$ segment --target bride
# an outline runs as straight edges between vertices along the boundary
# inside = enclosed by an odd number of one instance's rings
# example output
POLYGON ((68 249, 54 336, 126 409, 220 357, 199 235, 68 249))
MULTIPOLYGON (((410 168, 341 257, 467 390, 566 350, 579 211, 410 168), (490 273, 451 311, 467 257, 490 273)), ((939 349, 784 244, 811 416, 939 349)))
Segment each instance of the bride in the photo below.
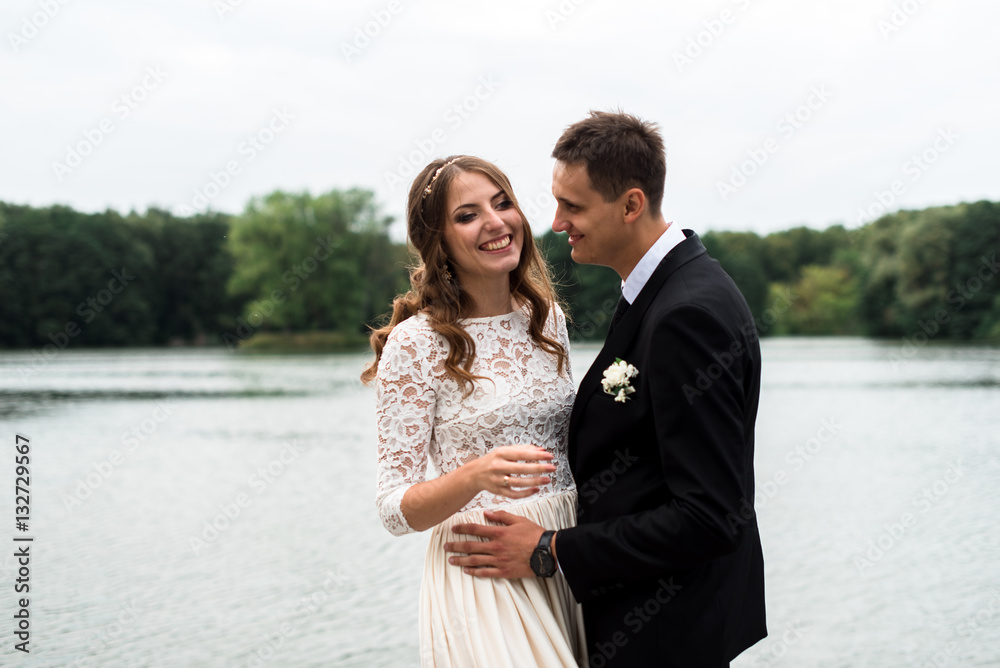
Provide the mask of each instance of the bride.
POLYGON ((411 290, 394 301, 390 323, 370 336, 376 358, 361 376, 367 382, 376 381, 378 444, 377 506, 384 526, 395 535, 431 529, 420 594, 421 665, 439 667, 496 666, 501 667, 585 665, 586 654, 581 613, 561 573, 545 572, 546 561, 538 559, 541 577, 520 579, 473 578, 448 563, 444 544, 454 538, 450 527, 463 523, 485 523, 484 510, 502 509, 556 530, 575 525, 576 492, 567 459, 567 426, 575 394, 568 361, 569 345, 565 318, 555 299, 544 264, 506 176, 494 164, 468 155, 433 161, 414 180, 408 198, 408 235, 421 260, 411 274, 411 290))

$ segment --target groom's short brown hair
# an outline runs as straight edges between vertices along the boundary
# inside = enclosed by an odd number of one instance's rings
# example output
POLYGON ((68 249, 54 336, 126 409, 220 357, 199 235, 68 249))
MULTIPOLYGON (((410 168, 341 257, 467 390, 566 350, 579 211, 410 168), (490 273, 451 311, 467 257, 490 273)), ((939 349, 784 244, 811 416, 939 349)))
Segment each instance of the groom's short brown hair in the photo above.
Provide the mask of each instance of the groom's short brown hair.
POLYGON ((613 201, 630 188, 638 187, 645 193, 651 213, 658 214, 662 203, 666 169, 665 149, 657 125, 622 112, 609 112, 591 111, 589 117, 568 127, 557 142, 552 153, 553 158, 567 164, 581 163, 585 165, 593 188, 608 202, 613 201))

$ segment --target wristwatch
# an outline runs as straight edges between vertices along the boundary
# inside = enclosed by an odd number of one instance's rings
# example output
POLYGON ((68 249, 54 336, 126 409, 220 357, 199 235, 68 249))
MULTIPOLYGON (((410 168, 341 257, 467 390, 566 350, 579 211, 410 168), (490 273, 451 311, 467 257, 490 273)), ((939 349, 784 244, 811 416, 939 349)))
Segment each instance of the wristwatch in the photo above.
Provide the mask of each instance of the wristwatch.
POLYGON ((555 530, 545 530, 541 536, 537 545, 530 558, 530 565, 536 576, 543 577, 552 577, 557 570, 556 563, 551 551, 551 545, 552 539, 556 532, 555 530))

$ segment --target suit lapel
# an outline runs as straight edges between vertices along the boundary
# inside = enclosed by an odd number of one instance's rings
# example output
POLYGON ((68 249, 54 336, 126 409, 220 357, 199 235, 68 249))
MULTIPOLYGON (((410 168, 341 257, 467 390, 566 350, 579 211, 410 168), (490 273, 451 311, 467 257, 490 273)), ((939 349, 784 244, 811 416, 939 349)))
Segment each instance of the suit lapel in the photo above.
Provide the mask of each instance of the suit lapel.
POLYGON ((581 382, 571 415, 569 430, 569 439, 571 451, 575 447, 574 435, 586 406, 600 385, 604 371, 628 345, 638 329, 643 317, 667 280, 678 268, 707 251, 694 231, 685 230, 686 239, 669 252, 659 264, 633 303, 608 335, 602 349, 581 382))

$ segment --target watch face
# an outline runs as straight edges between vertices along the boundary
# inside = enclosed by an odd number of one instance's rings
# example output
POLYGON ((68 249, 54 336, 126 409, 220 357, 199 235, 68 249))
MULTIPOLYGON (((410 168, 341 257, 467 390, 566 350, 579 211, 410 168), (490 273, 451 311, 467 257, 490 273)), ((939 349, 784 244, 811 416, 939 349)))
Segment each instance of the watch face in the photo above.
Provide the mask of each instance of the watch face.
POLYGON ((547 577, 553 574, 555 570, 554 562, 550 554, 540 549, 536 549, 532 554, 530 562, 532 569, 537 576, 547 577))

